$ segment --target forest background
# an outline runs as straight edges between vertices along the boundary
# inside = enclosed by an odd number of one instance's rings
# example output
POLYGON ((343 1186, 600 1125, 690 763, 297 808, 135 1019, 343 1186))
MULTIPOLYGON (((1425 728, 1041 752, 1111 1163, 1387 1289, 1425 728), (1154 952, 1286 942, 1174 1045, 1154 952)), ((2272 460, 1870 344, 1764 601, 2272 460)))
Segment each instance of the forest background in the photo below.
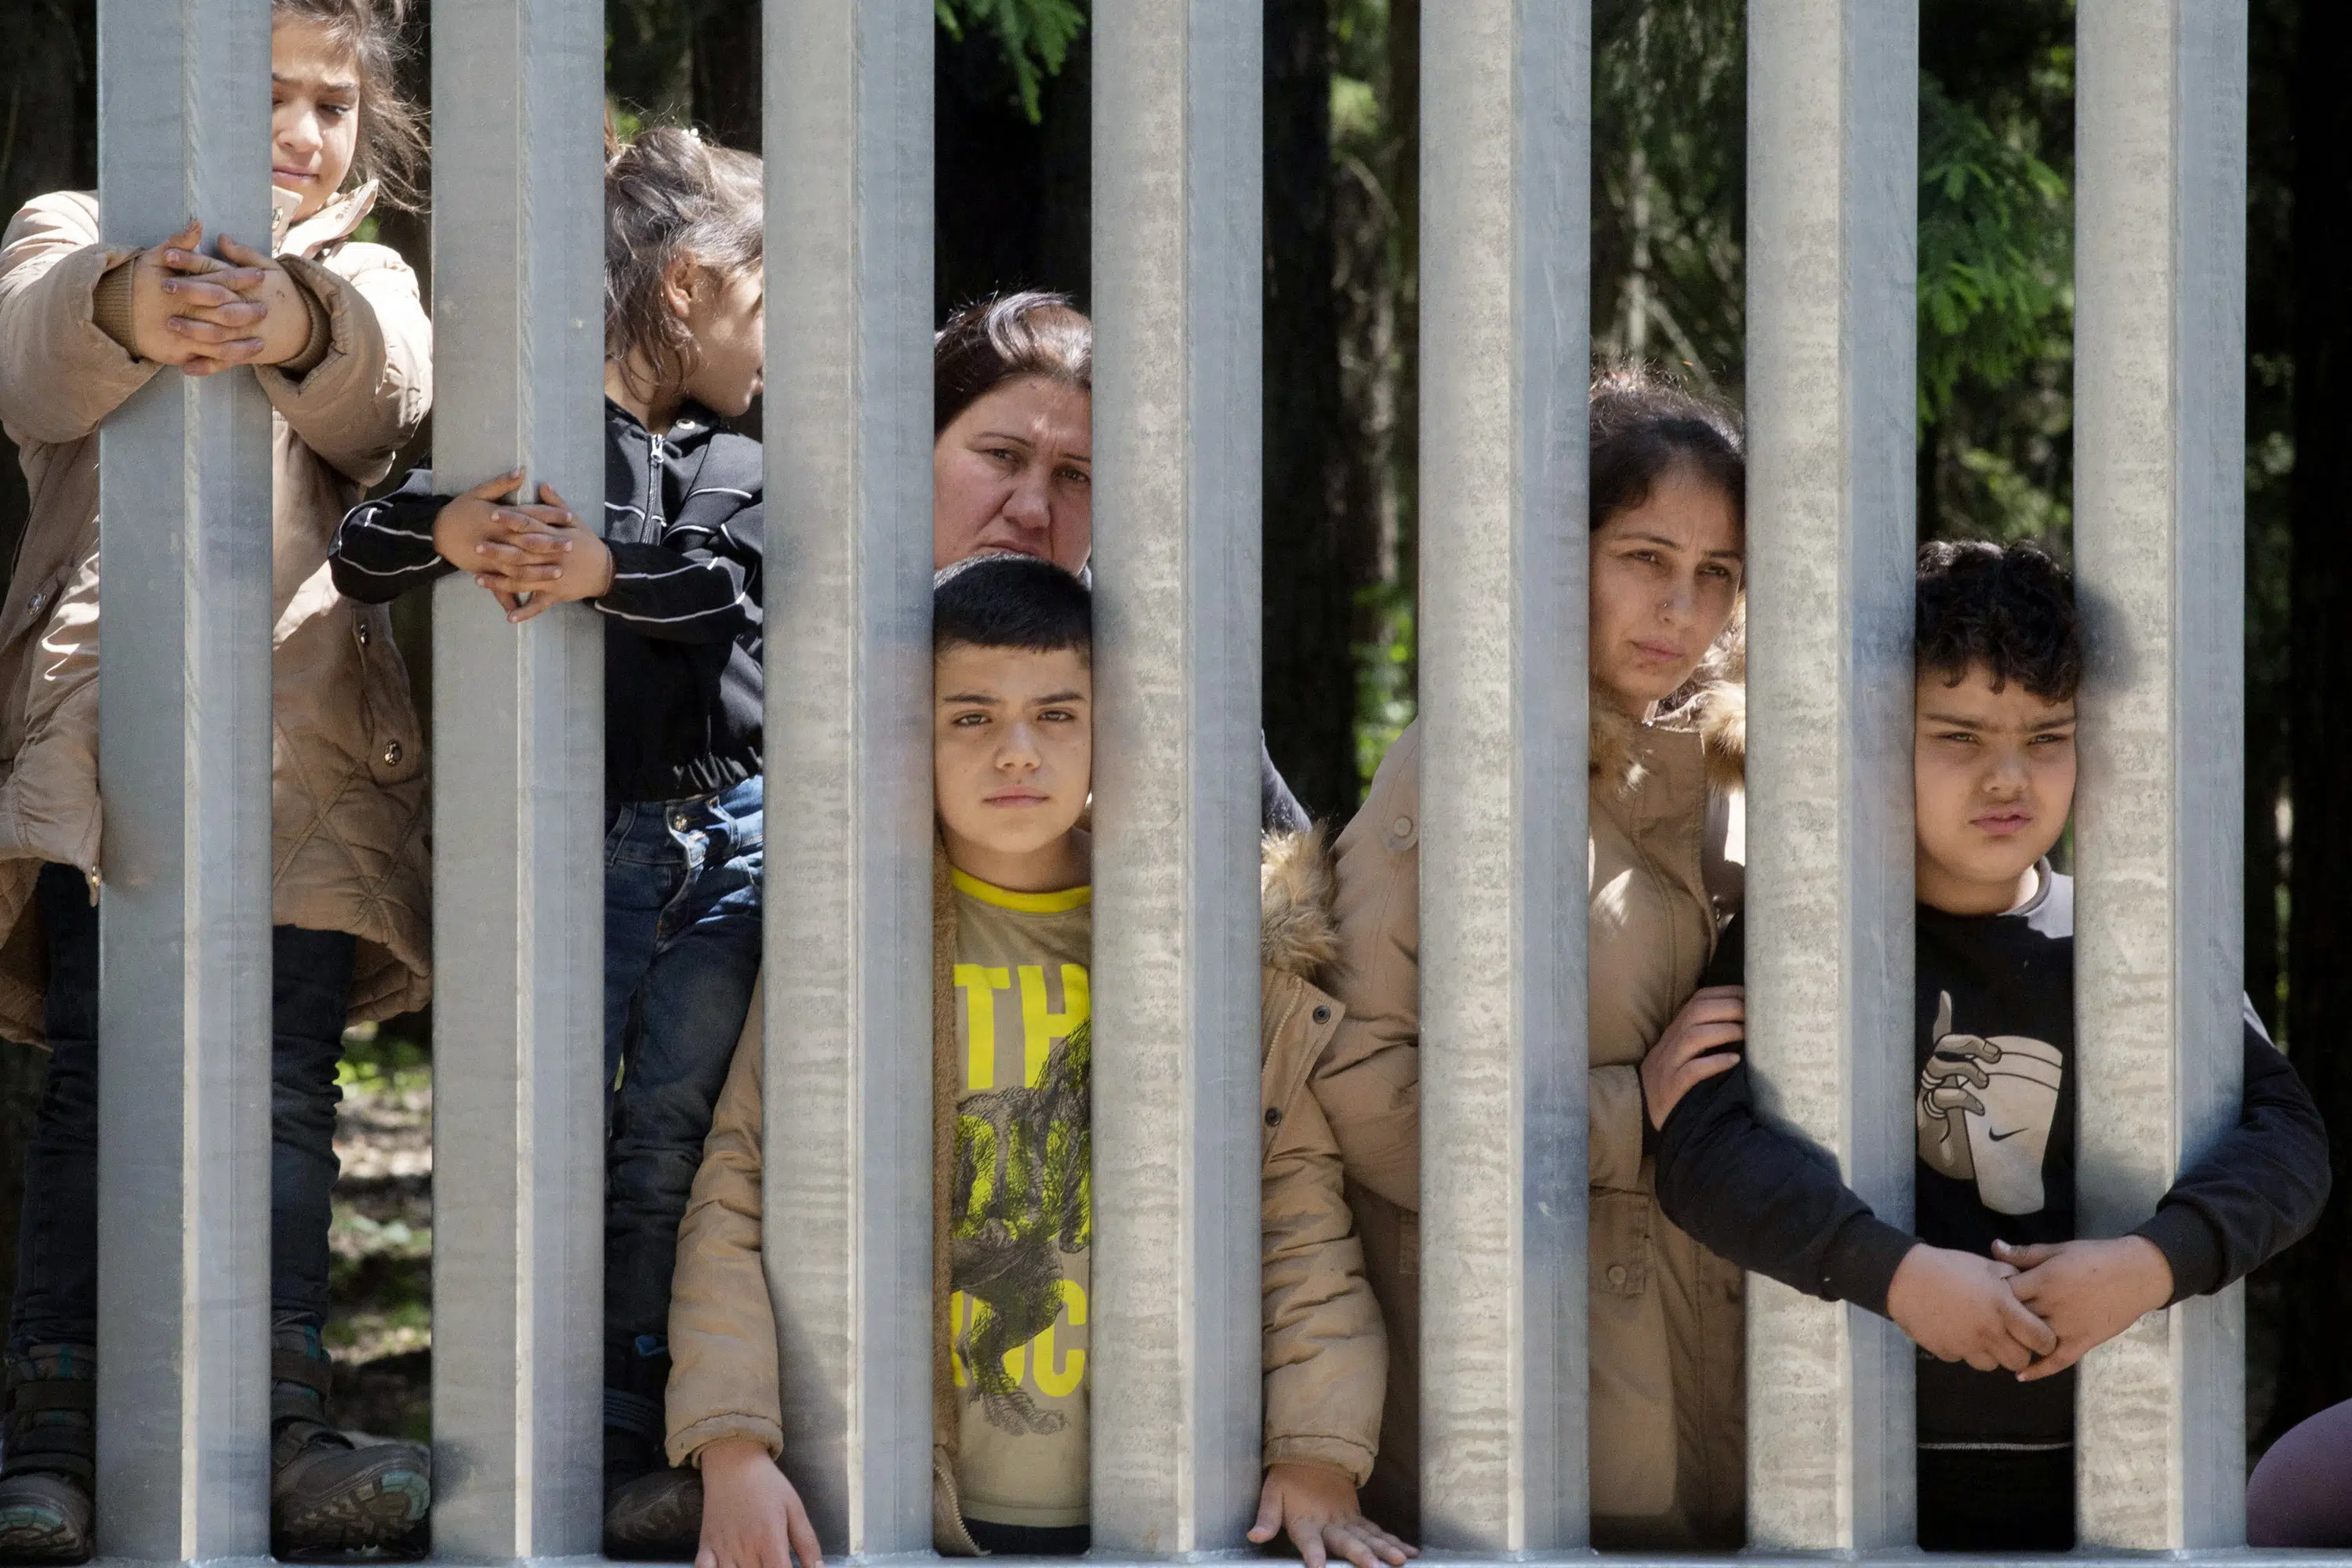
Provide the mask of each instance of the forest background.
MULTIPOLYGON (((2290 1422, 2352 1391, 2352 1048, 2342 1034, 2352 1013, 2352 815, 2339 806, 2352 767, 2352 728, 2337 721, 2352 647, 2340 627, 2352 561, 2342 499, 2352 483, 2352 8, 2333 0, 2252 0, 2247 392, 2246 982, 2251 996, 2328 1112, 2340 1183, 2322 1229, 2254 1278, 2248 1430, 2255 1450, 2290 1422)), ((1419 0, 1268 0, 1265 9, 1264 721, 1276 762, 1313 812, 1342 820, 1414 706, 1419 0)), ((2040 538, 2063 555, 2071 543, 2073 0, 1921 0, 1917 516, 1922 537, 2040 538)), ((1594 0, 1593 337, 1597 355, 1656 361, 1736 401, 1742 392, 1745 69, 1743 0, 1594 0)), ((1024 286, 1088 295, 1088 9, 1083 0, 937 0, 937 308, 1024 286)), ((429 1017, 416 1016, 352 1040, 336 1226, 339 1360, 364 1423, 422 1436, 429 1332, 429 1017)), ((761 145, 758 0, 606 0, 609 92, 619 123, 693 122, 736 146, 761 145)), ((0 10, 0 212, 46 190, 95 184, 95 0, 16 0, 0 10)), ((0 1286, 12 1271, 20 1162, 45 1058, 0 1044, 0 1286)), ((0 478, 0 558, 13 560, 25 489, 13 463, 0 478)), ((424 221, 388 213, 377 228, 427 272, 424 221)), ((425 688, 423 596, 402 613, 412 667, 425 688)), ((424 97, 430 33, 420 16, 409 71, 424 97)))

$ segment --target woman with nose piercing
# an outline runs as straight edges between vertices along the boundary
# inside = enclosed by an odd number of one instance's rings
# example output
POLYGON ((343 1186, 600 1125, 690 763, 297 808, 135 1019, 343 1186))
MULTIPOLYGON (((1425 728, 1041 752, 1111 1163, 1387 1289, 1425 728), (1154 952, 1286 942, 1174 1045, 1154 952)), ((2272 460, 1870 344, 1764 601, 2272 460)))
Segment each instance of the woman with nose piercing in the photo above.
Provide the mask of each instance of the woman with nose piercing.
MULTIPOLYGON (((1696 989, 1719 929, 1739 902, 1742 861, 1744 457, 1739 427, 1729 411, 1639 369, 1602 374, 1591 391, 1590 823, 1590 1444, 1593 1545, 1612 1549, 1732 1548, 1742 1543, 1745 1480, 1741 1273, 1671 1226, 1656 1205, 1649 1152, 1655 1128, 1694 1076, 1656 1082, 1643 1065, 1661 1041, 1693 1035, 1738 1038, 1738 995, 1696 989)), ((1391 1363, 1378 1469, 1364 1492, 1365 1509, 1410 1538, 1418 1528, 1419 1175, 1418 851, 1420 727, 1414 725, 1391 747, 1362 808, 1338 841, 1341 955, 1333 989, 1346 1013, 1312 1080, 1346 1160, 1351 1202, 1389 1331, 1391 1363)))

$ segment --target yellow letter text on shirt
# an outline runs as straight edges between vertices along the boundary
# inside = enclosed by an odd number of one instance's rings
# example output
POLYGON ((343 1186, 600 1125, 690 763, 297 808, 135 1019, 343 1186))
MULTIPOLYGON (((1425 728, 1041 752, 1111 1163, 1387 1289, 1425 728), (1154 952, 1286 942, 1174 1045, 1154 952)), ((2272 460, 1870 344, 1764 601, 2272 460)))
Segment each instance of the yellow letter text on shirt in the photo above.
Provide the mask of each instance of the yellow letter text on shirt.
MULTIPOLYGON (((1071 1351, 1065 1362, 1057 1362, 1054 1326, 1049 1324, 1034 1341, 1034 1350, 1032 1362, 1035 1384, 1047 1396, 1066 1396, 1076 1390, 1083 1379, 1087 1355, 1083 1348, 1071 1351)), ((1087 1323, 1087 1297, 1084 1289, 1074 1280, 1064 1279, 1060 1287, 1068 1319, 1074 1328, 1087 1323)))
POLYGON ((1040 1085, 1053 1041, 1069 1037, 1089 1016, 1089 972, 1079 964, 1060 964, 1064 995, 1064 1011, 1057 1013, 1048 1011, 1043 965, 1020 965, 1019 976, 1024 1039, 1024 1084, 1031 1089, 1040 1085))
POLYGON ((967 1007, 968 1064, 965 1087, 968 1093, 993 1089, 995 1062, 994 992, 1010 989, 1013 982, 1008 967, 956 963, 953 972, 954 984, 965 994, 967 1007))

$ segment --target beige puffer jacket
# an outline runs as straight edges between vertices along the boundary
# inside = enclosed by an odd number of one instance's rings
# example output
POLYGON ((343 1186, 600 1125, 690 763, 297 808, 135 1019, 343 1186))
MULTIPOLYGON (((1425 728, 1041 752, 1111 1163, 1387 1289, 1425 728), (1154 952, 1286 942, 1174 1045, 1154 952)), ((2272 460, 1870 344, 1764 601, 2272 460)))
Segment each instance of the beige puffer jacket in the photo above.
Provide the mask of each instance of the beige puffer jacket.
MULTIPOLYGON (((1341 1026, 1341 1008, 1313 983, 1337 949, 1330 865, 1315 833, 1269 837, 1262 861, 1263 1332, 1265 1462, 1319 1462, 1343 1470, 1360 1485, 1371 1470, 1379 1443, 1387 1347, 1344 1195, 1339 1148, 1308 1085, 1310 1070, 1341 1026)), ((667 1456, 687 1465, 712 1440, 742 1436, 781 1452, 777 1331, 761 1265, 761 1009, 755 1002, 723 1090, 681 1230, 669 1331, 673 1369, 667 1393, 667 1456)), ((934 1241, 934 1524, 937 1550, 954 1556, 978 1553, 961 1519, 951 1465, 957 1406, 947 1314, 948 1253, 941 1232, 934 1241)), ((947 1092, 935 1094, 937 1148, 953 1150, 955 900, 940 858, 934 882, 934 1059, 947 1092)), ((935 1162, 935 1213, 944 1209, 949 1161, 935 1162)))
MULTIPOLYGON (((290 231, 278 258, 324 309, 331 337, 323 358, 298 379, 269 366, 253 371, 273 406, 273 922, 353 933, 360 941, 350 1008, 354 1023, 414 1010, 427 999, 430 942, 425 774, 421 734, 385 608, 358 605, 335 593, 325 561, 339 520, 387 469, 430 407, 430 331, 413 273, 391 248, 348 239, 373 203, 373 187, 362 187, 290 231)), ((17 445, 31 492, 31 515, 0 613, 0 1038, 42 1042, 46 952, 29 907, 41 862, 72 864, 95 879, 102 863, 98 720, 99 609, 98 426, 163 367, 135 358, 93 322, 93 290, 137 251, 102 242, 95 197, 71 192, 37 198, 17 214, 0 243, 0 424, 17 445)))
MULTIPOLYGON (((1639 1063, 1698 984, 1721 922, 1738 904, 1738 789, 1744 750, 1744 707, 1738 686, 1717 685, 1669 720, 1647 725, 1597 718, 1590 798, 1590 1466, 1594 1545, 1617 1549, 1739 1545, 1744 1510, 1743 1275, 1669 1224, 1656 1204, 1644 1143, 1639 1063)), ((1329 984, 1349 1012, 1315 1080, 1345 1157, 1349 1192, 1392 1348, 1381 1463, 1364 1501, 1373 1517, 1417 1528, 1419 1289, 1419 726, 1413 725, 1390 749, 1365 804, 1339 840, 1339 901, 1343 950, 1329 984)))

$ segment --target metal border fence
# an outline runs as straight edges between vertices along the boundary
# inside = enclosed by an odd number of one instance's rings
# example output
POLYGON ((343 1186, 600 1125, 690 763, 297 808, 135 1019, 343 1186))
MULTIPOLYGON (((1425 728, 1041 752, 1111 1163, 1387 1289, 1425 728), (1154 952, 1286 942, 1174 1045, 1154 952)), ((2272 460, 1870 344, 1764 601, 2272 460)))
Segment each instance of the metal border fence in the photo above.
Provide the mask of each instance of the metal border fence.
MULTIPOLYGON (((1425 824, 1424 1462, 1429 1545, 1482 1560, 1579 1552, 1585 1543, 1585 367, 1588 350, 1591 0, 1451 0, 1425 10, 1422 331, 1425 824)), ((1240 1547, 1256 1490, 1255 737, 1259 724, 1260 0, 1099 0, 1093 18, 1100 757, 1095 1557, 1221 1556, 1240 1547)), ((864 1558, 928 1553, 929 1415, 929 342, 932 247, 931 0, 767 0, 771 1284, 784 1340, 788 1458, 830 1551, 864 1558)), ((100 1534, 111 1559, 205 1561, 266 1552, 269 428, 250 377, 158 378, 108 425, 100 1534)), ((2085 1227, 2117 1229, 2147 1206, 2236 1098, 2246 17, 2244 0, 2081 0, 2078 16, 2077 556, 2095 647, 2084 700, 2078 1008, 2085 1227)), ((1917 18, 1898 0, 1753 0, 1749 8, 1750 1049, 1777 1113, 1891 1216, 1909 1211, 1909 783, 1917 18)), ((460 582, 436 603, 436 1193, 434 1535, 437 1558, 471 1563, 592 1556, 597 1549, 601 679, 598 630, 581 605, 516 628, 460 582)), ((601 7, 593 0, 441 0, 435 6, 436 464, 451 485, 520 465, 583 500, 599 476, 601 7)), ((1751 1556, 1904 1554, 1913 1530, 1910 1351, 1883 1320, 1755 1280, 1748 1294, 1751 1556)), ((2079 1560, 2243 1551, 2243 1310, 2238 1289, 2160 1314, 2094 1354, 2082 1376, 2079 1560)), ((194 213, 214 231, 260 232, 269 0, 100 0, 101 189, 110 239, 152 244, 194 213)))

